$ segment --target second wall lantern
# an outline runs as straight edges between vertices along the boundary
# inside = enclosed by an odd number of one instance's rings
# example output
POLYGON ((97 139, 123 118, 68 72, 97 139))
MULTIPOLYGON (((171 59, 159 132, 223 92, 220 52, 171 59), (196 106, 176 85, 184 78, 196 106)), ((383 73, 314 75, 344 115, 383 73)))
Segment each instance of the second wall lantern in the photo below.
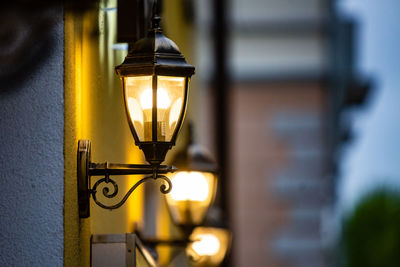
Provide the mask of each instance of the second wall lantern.
POLYGON ((212 204, 215 198, 217 183, 217 165, 209 153, 200 146, 192 142, 192 127, 190 124, 189 129, 189 141, 181 151, 176 154, 172 161, 173 166, 178 167, 178 171, 171 175, 171 181, 173 186, 171 192, 165 196, 171 217, 175 224, 179 225, 187 234, 191 232, 194 227, 202 224, 209 208, 212 204))

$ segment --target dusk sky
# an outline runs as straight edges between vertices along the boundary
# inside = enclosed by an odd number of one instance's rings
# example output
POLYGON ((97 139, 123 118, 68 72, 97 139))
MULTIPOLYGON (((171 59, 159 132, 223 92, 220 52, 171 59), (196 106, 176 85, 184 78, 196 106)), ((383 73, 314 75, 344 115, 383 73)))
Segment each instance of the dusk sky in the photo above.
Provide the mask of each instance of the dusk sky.
POLYGON ((377 187, 384 186, 389 186, 393 189, 400 190, 400 26, 400 0, 375 0, 371 1, 355 0, 343 0, 338 2, 338 8, 347 16, 355 18, 358 23, 357 58, 357 68, 361 74, 373 78, 375 87, 366 106, 351 113, 353 123, 354 139, 350 144, 343 149, 341 172, 341 178, 338 185, 338 207, 341 212, 351 209, 364 194, 377 187))

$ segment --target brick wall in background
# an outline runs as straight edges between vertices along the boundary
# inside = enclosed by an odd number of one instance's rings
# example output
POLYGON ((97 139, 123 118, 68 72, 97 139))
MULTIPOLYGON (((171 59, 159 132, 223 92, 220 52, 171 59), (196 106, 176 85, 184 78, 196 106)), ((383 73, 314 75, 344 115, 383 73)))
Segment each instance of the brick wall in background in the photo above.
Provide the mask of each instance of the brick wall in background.
POLYGON ((232 111, 231 115, 232 151, 230 160, 232 168, 230 180, 231 190, 231 205, 234 239, 232 255, 234 266, 287 266, 294 267, 327 266, 324 238, 325 234, 324 215, 331 207, 333 196, 332 182, 326 174, 326 156, 327 152, 326 127, 326 89, 317 82, 307 82, 287 83, 239 84, 234 88, 231 103, 232 111))

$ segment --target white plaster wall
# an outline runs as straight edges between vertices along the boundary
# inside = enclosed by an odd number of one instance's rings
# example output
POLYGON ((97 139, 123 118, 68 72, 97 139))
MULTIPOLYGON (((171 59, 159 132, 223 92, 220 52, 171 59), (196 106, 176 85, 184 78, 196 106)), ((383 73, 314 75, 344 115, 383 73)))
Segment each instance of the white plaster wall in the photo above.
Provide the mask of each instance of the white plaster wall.
POLYGON ((64 172, 63 149, 64 108, 63 97, 63 14, 61 8, 53 14, 57 18, 51 34, 53 38, 52 50, 35 71, 29 72, 28 76, 19 88, 15 88, 6 92, 0 90, 0 266, 63 266, 63 202, 64 172))

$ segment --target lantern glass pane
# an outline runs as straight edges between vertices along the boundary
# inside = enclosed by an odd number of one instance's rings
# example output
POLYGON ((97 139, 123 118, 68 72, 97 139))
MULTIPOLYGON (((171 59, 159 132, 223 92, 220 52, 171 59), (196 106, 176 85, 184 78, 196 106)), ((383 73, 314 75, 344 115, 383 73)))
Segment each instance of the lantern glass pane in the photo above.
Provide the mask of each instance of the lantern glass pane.
POLYGON ((130 118, 139 139, 139 141, 152 141, 152 76, 136 76, 134 77, 125 77, 125 98, 126 104, 130 118))
POLYGON ((199 172, 193 171, 189 172, 183 171, 178 171, 170 177, 172 184, 172 189, 170 193, 165 195, 171 216, 175 223, 182 225, 197 225, 201 224, 209 207, 214 199, 216 188, 216 178, 213 173, 205 172, 199 172))
POLYGON ((185 85, 185 77, 162 76, 158 76, 157 85, 157 141, 166 142, 170 142, 172 138, 180 118, 183 114, 184 109, 185 85))

